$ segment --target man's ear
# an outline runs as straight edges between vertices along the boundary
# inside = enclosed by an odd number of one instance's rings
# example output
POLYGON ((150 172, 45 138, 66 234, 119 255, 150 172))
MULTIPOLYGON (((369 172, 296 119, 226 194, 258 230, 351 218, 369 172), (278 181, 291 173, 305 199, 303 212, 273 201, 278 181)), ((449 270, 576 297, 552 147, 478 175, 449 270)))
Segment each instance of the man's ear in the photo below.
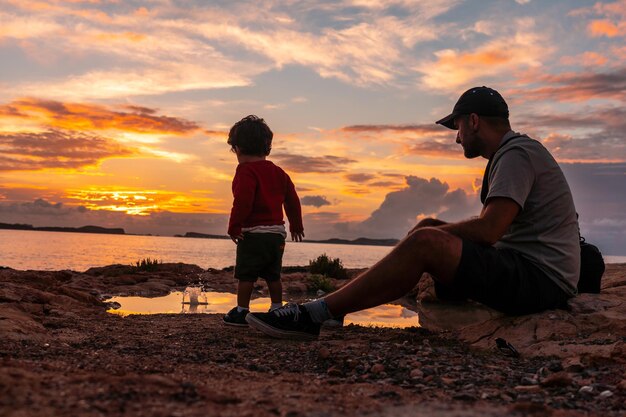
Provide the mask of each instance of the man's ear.
POLYGON ((477 132, 479 128, 480 122, 480 118, 476 113, 472 113, 469 115, 468 122, 468 126, 473 132, 477 132))

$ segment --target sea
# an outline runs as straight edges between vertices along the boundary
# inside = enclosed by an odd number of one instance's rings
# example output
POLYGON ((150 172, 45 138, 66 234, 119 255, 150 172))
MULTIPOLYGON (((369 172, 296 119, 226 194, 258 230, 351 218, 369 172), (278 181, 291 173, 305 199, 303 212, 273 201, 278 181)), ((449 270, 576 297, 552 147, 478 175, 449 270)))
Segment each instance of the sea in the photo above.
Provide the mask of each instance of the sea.
MULTIPOLYGON (((197 265, 204 269, 211 268, 219 269, 233 265, 235 257, 235 245, 231 240, 223 239, 190 238, 157 236, 119 235, 12 230, 0 230, 0 266, 8 267, 19 270, 70 270, 82 272, 92 267, 120 264, 130 265, 147 258, 163 262, 179 262, 197 265)), ((283 266, 299 266, 308 265, 310 261, 323 254, 340 259, 345 268, 365 268, 373 265, 384 256, 391 251, 392 247, 304 242, 293 242, 287 241, 283 262, 283 266)), ((626 256, 605 256, 605 263, 626 263, 626 256)))
MULTIPOLYGON (((211 268, 219 269, 234 265, 236 245, 229 239, 189 238, 159 236, 121 235, 13 230, 0 230, 0 266, 8 267, 19 270, 70 270, 82 272, 92 267, 120 264, 130 265, 147 258, 165 263, 178 262, 197 265, 204 269, 211 268)), ((323 254, 340 259, 345 268, 363 268, 371 266, 390 251, 393 247, 299 242, 287 241, 283 262, 283 266, 303 266, 323 254)))

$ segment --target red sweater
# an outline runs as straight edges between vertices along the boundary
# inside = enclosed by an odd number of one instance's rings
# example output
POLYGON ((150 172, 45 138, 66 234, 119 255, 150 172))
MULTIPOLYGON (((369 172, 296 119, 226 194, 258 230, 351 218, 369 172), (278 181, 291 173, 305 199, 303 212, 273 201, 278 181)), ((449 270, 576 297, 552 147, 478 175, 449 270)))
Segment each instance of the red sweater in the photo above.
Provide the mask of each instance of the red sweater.
POLYGON ((279 167, 267 160, 239 163, 232 184, 232 190, 234 199, 229 222, 228 232, 229 236, 237 236, 241 234, 242 227, 251 227, 265 225, 281 225, 285 223, 283 219, 283 204, 289 221, 289 229, 291 233, 303 233, 303 228, 300 202, 293 183, 288 175, 279 167))

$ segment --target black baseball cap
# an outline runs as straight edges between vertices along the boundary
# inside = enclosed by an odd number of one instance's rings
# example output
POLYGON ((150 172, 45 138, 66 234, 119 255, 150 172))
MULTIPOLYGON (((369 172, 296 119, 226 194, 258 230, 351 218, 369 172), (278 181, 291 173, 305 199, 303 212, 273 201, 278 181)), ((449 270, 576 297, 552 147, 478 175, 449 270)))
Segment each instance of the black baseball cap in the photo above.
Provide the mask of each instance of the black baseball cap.
POLYGON ((456 130, 454 123, 454 118, 460 115, 474 113, 480 116, 485 116, 500 117, 508 119, 509 115, 508 105, 500 94, 495 90, 484 86, 471 88, 463 93, 455 105, 451 114, 437 121, 436 124, 440 124, 450 129, 456 130))

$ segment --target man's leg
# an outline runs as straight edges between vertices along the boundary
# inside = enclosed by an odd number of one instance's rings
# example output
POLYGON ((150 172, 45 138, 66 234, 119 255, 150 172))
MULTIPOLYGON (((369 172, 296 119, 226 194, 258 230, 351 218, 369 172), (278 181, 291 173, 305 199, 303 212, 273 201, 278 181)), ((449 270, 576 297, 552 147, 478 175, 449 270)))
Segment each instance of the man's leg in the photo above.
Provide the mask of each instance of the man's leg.
POLYGON ((428 272, 445 285, 452 285, 461 256, 462 248, 462 240, 452 234, 433 228, 426 227, 415 230, 399 243, 390 253, 369 269, 335 292, 323 298, 332 316, 339 316, 380 305, 398 299, 410 291, 417 283, 424 272, 428 272))
POLYGON ((302 305, 289 305, 268 313, 251 313, 246 316, 246 321, 254 328, 274 337, 296 339, 313 340, 318 337, 322 322, 330 318, 369 308, 392 301, 404 295, 416 285, 423 272, 430 272, 441 282, 451 285, 461 258, 463 244, 461 239, 447 232, 431 227, 427 227, 413 231, 404 239, 386 256, 368 270, 354 279, 337 291, 324 298, 302 305))

